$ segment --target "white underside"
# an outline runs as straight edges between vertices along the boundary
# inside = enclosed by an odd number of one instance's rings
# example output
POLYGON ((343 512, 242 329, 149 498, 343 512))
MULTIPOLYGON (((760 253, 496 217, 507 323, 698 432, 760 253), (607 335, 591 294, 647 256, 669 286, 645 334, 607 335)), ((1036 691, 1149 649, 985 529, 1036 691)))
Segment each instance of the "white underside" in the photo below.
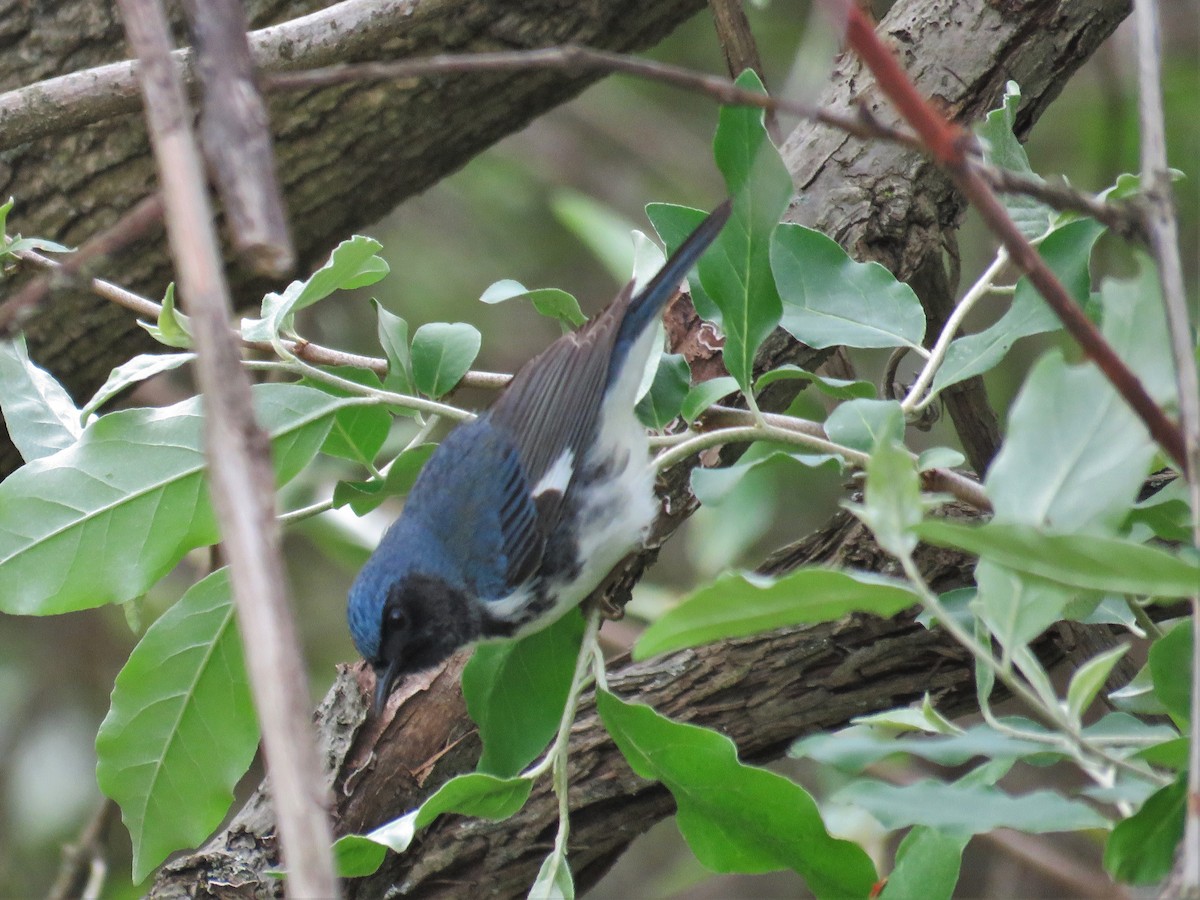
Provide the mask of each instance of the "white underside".
MULTIPOLYGON (((577 558, 582 566, 579 575, 568 583, 551 583, 545 587, 556 598, 555 606, 536 621, 522 628, 517 634, 530 633, 577 604, 592 592, 624 557, 642 545, 658 513, 658 505, 653 490, 654 479, 646 431, 634 412, 635 399, 645 364, 659 332, 651 327, 629 351, 629 357, 620 377, 608 393, 599 418, 601 426, 597 439, 576 472, 613 461, 606 490, 590 499, 580 512, 581 532, 577 558)), ((529 588, 523 588, 492 606, 502 618, 520 608, 529 595, 529 588)), ((559 478, 563 474, 556 463, 552 470, 559 478)))

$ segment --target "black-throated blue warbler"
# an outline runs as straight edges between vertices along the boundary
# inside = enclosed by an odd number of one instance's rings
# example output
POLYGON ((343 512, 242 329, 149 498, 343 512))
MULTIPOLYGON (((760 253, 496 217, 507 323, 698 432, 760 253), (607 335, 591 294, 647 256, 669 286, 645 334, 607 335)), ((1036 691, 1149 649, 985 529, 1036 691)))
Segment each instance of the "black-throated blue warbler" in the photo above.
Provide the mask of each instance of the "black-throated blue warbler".
POLYGON ((657 513, 646 431, 634 414, 635 398, 658 331, 653 326, 685 276, 718 234, 731 214, 728 200, 711 212, 647 284, 636 292, 632 281, 604 311, 574 333, 566 334, 520 369, 495 403, 477 419, 454 429, 427 461, 400 514, 357 577, 349 593, 348 620, 357 650, 373 665, 377 680, 375 707, 381 709, 398 677, 437 664, 461 647, 478 641, 516 637, 545 626, 589 595, 624 557, 640 546, 657 513))

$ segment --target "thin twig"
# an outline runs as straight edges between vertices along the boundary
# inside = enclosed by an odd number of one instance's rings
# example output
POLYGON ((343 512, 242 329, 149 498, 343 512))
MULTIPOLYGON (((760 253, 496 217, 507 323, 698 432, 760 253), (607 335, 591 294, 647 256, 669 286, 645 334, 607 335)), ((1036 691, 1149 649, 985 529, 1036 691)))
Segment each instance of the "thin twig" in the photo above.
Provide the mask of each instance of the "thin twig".
POLYGON ((920 373, 900 405, 906 416, 919 411, 927 406, 934 400, 936 395, 926 393, 943 361, 953 339, 965 318, 977 302, 992 290, 993 283, 1008 262, 1008 253, 1001 248, 988 268, 964 295, 946 322, 920 373))
MULTIPOLYGON (((150 233, 162 220, 163 211, 161 197, 156 192, 144 198, 112 225, 91 237, 74 252, 57 261, 52 270, 54 276, 34 278, 0 306, 0 336, 11 336, 43 306, 56 283, 71 284, 77 281, 89 265, 100 259, 110 257, 150 233)), ((41 256, 31 251, 18 251, 16 256, 22 260, 30 256, 41 256)))
POLYGON ((821 122, 861 138, 887 140, 915 149, 920 149, 919 139, 904 130, 884 125, 862 107, 856 116, 840 114, 808 104, 769 96, 740 88, 727 78, 702 74, 689 69, 618 53, 574 45, 565 45, 541 49, 462 54, 440 54, 413 60, 338 65, 326 68, 267 75, 264 82, 270 90, 295 90, 374 80, 395 80, 441 74, 542 69, 558 70, 573 74, 591 70, 626 74, 704 94, 724 104, 749 106, 821 122))
POLYGON ((54 882, 46 896, 48 900, 68 900, 81 895, 93 869, 93 861, 103 857, 106 838, 109 830, 118 817, 119 808, 113 800, 105 798, 90 819, 75 842, 64 847, 62 864, 54 882))
POLYGON ((1057 183, 1043 180, 1035 176, 1004 169, 979 162, 975 168, 996 192, 1003 193, 1016 193, 1039 200, 1055 210, 1077 212, 1095 219, 1123 238, 1144 243, 1148 240, 1143 204, 1135 200, 1108 202, 1086 193, 1076 190, 1065 183, 1057 183))
MULTIPOLYGON (((778 440, 841 456, 854 466, 864 468, 869 459, 868 454, 831 442, 821 424, 791 416, 760 412, 761 419, 749 411, 715 404, 704 413, 703 423, 718 430, 705 433, 671 448, 658 457, 656 464, 659 468, 675 463, 701 450, 726 443, 746 442, 758 440, 778 440)), ((994 508, 980 484, 950 469, 932 468, 921 473, 924 488, 929 491, 947 493, 989 515, 994 508)), ((914 461, 917 455, 909 453, 914 461)))
MULTIPOLYGON (((730 77, 735 79, 746 69, 754 70, 765 87, 767 82, 756 42, 741 0, 709 0, 709 6, 718 40, 722 50, 730 77)), ((773 143, 782 145, 784 137, 774 110, 765 110, 764 124, 773 143)))
POLYGON ((1188 466, 1182 431, 1155 402, 1136 375, 1127 367, 1012 220, 984 178, 980 175, 966 149, 975 143, 968 132, 950 123, 922 97, 892 52, 884 46, 861 11, 849 0, 824 0, 837 16, 845 16, 847 41, 872 72, 880 90, 884 92, 923 141, 929 154, 943 167, 1009 253, 1014 263, 1023 270, 1088 358, 1092 360, 1145 425, 1156 442, 1182 469, 1188 466))
POLYGON ((191 127, 191 116, 182 82, 170 57, 170 28, 159 0, 118 0, 128 40, 137 55, 148 129, 157 164, 168 228, 168 236, 197 347, 199 380, 206 406, 204 423, 211 495, 229 562, 234 601, 278 816, 289 896, 339 897, 331 850, 332 832, 322 804, 322 778, 311 721, 302 654, 285 589, 279 529, 274 517, 274 482, 268 438, 255 421, 249 379, 240 364, 240 351, 228 328, 233 313, 223 269, 199 151, 191 127))
MULTIPOLYGON (((1142 176, 1147 205, 1146 221, 1150 245, 1157 265, 1175 366, 1186 458, 1186 472, 1191 506, 1193 546, 1200 548, 1200 390, 1178 245, 1178 231, 1167 159, 1161 80, 1161 41, 1157 7, 1153 0, 1135 0, 1138 57, 1142 176)), ((1191 597, 1193 639, 1193 656, 1191 670, 1191 713, 1188 793, 1183 844, 1178 873, 1181 896, 1195 896, 1200 890, 1200 591, 1191 597)))
MULTIPOLYGON (((318 365, 347 366, 372 370, 381 375, 387 375, 388 363, 386 359, 341 351, 311 342, 283 339, 283 345, 300 360, 318 365)), ((161 304, 104 279, 91 278, 86 285, 98 297, 128 309, 149 320, 156 321, 162 310, 161 304)), ((510 374, 473 370, 466 374, 458 386, 496 390, 504 386, 511 378, 510 374)), ((35 267, 57 272, 64 264, 40 253, 26 250, 14 254, 20 261, 35 267)), ((243 346, 274 355, 274 349, 269 341, 242 341, 243 346)))

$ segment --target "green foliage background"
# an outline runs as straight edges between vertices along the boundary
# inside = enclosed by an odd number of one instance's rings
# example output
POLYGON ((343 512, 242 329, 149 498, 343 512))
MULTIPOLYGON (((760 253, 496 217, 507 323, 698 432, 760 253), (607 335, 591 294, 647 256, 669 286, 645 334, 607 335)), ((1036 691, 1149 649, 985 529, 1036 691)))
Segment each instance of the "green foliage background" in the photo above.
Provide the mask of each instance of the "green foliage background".
MULTIPOLYGON (((515 302, 490 307, 477 301, 486 286, 507 277, 532 286, 562 286, 582 299, 586 313, 596 312, 623 280, 599 261, 619 253, 612 244, 590 249, 571 233, 573 224, 585 221, 589 234, 600 235, 595 200, 618 221, 650 230, 640 209, 647 199, 687 203, 723 192, 709 149, 715 111, 710 101, 652 85, 613 78, 490 151, 375 229, 393 275, 361 296, 324 304, 299 318, 305 335, 335 346, 369 353, 378 344, 368 294, 412 323, 469 320, 483 333, 480 367, 509 372, 560 333, 556 323, 515 302)), ((142 609, 107 607, 52 619, 3 617, 0 632, 0 881, 12 895, 40 894, 53 876, 62 842, 72 840, 98 800, 92 742, 109 705, 113 681, 135 641, 125 615, 154 620, 182 594, 188 581, 182 572, 153 587, 142 609)), ((805 510, 777 509, 775 484, 786 475, 776 466, 759 466, 717 514, 701 513, 674 542, 637 602, 652 610, 658 597, 702 585, 729 562, 752 562, 761 551, 824 521, 840 496, 840 476, 824 469, 807 480, 805 510)), ((1137 170, 1133 74, 1116 63, 1118 51, 1107 48, 1070 85, 1035 131, 1027 149, 1037 172, 1065 172, 1077 187, 1099 190, 1122 171, 1137 170)), ((369 550, 372 529, 391 515, 381 511, 361 523, 349 516, 311 520, 288 533, 288 561, 312 674, 313 698, 324 692, 335 662, 355 658, 344 624, 345 588, 369 550)), ((1173 164, 1197 178, 1200 138, 1191 123, 1198 82, 1193 42, 1168 30, 1167 117, 1173 164)), ((630 880, 657 894, 681 889, 702 874, 688 853, 659 851, 649 865, 635 851, 597 896, 620 896, 630 880)), ((787 71, 800 39, 793 12, 777 4, 751 13, 773 89, 786 91, 795 81, 787 71)), ((654 55, 700 69, 720 71, 723 65, 706 19, 699 17, 667 41, 654 55)), ((1002 367, 987 374, 991 398, 1006 405, 1035 359, 1057 336, 1023 341, 1002 367)), ((284 490, 284 504, 294 508, 313 498, 334 478, 335 463, 322 460, 284 490)), ((1194 179, 1181 185, 1183 247, 1197 245, 1197 192, 1194 179)), ((1110 238, 1102 238, 1096 259, 1096 272, 1131 273, 1132 261, 1110 238)), ((749 884, 716 883, 715 891, 754 893, 794 890, 796 882, 775 874, 749 884)), ((990 242, 965 240, 963 273, 977 271, 990 253, 990 242)), ((126 871, 131 849, 121 829, 113 830, 113 871, 126 871)), ((868 378, 880 367, 884 351, 862 351, 855 358, 868 378)), ((649 838, 660 846, 680 846, 668 823, 649 838)), ((858 796, 855 801, 878 811, 896 800, 858 796)), ((908 841, 954 841, 937 832, 913 832, 908 841)), ((947 444, 950 434, 940 425, 929 438, 931 444, 947 444)), ((110 897, 133 892, 110 878, 110 897)), ((1166 787, 1155 808, 1176 799, 1166 787)))

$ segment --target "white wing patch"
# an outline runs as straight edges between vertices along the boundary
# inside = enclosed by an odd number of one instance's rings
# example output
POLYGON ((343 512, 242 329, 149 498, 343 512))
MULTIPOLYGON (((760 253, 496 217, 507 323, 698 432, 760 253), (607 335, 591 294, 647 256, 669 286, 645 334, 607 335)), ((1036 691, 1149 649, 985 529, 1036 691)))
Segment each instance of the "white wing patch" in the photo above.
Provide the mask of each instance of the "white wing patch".
POLYGON ((554 491, 564 495, 574 473, 574 452, 568 447, 534 486, 531 492, 531 497, 536 498, 546 492, 554 491))

